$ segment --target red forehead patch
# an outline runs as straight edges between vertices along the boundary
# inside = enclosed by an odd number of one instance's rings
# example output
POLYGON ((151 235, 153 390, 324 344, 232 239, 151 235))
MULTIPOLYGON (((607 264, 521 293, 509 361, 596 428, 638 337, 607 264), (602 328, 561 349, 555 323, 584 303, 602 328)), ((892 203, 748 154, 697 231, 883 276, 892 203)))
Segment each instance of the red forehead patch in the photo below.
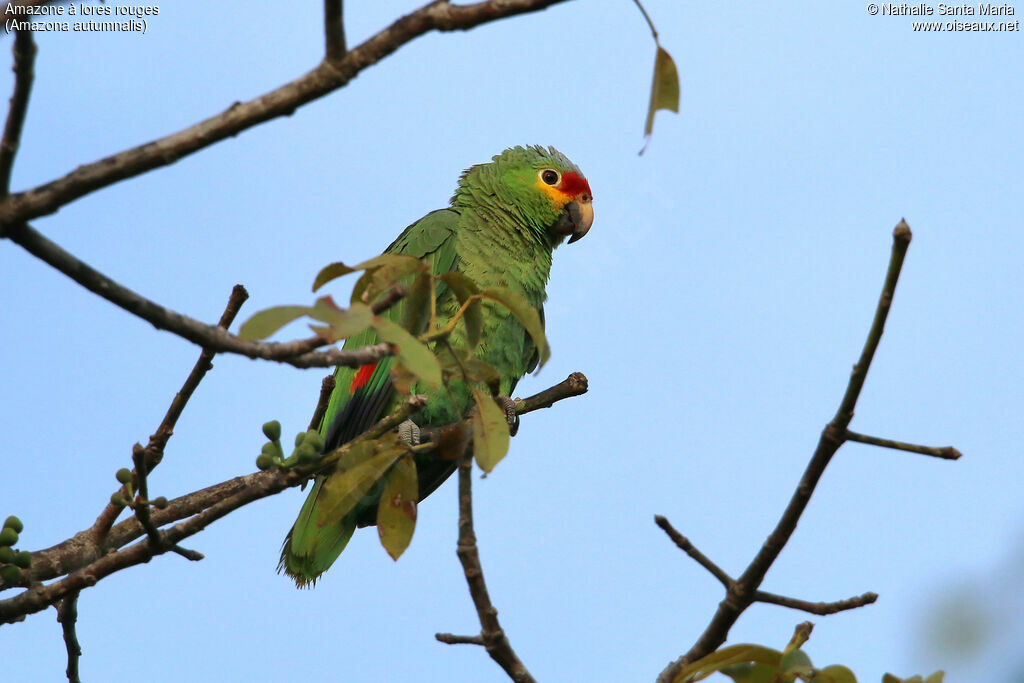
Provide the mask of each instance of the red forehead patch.
POLYGON ((571 196, 575 197, 585 193, 592 198, 592 193, 588 181, 572 170, 564 174, 559 189, 563 192, 571 196))

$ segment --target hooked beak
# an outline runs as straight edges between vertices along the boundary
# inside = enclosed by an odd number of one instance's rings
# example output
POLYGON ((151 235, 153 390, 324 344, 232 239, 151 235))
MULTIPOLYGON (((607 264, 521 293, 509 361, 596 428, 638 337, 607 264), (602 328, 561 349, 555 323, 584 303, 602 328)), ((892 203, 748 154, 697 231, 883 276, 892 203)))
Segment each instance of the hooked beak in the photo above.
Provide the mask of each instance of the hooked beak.
POLYGON ((567 243, 570 244, 582 238, 586 235, 594 221, 594 214, 591 197, 585 194, 565 205, 562 216, 554 228, 562 235, 571 236, 567 243))

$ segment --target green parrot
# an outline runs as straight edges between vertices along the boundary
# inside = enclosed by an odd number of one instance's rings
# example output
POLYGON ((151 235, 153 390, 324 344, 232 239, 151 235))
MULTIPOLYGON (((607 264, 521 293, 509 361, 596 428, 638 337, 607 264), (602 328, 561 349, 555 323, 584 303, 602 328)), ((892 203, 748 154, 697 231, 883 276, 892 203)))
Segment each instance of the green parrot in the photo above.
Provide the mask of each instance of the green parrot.
MULTIPOLYGON (((473 280, 480 288, 503 287, 522 295, 542 316, 553 251, 567 236, 569 244, 585 236, 593 222, 592 194, 588 181, 577 166, 553 147, 530 146, 509 148, 488 162, 463 171, 449 208, 433 211, 408 227, 385 251, 425 259, 434 275, 455 271, 473 280)), ((337 560, 357 526, 373 525, 382 486, 373 487, 356 508, 340 519, 325 519, 317 511, 329 508, 330 487, 323 486, 333 474, 317 476, 297 519, 284 541, 279 567, 301 587, 309 586, 337 560)), ((319 428, 327 451, 350 441, 396 408, 403 398, 393 387, 390 357, 359 368, 338 367, 335 372, 336 385, 319 428)), ((487 304, 482 309, 482 330, 473 355, 499 371, 501 395, 510 395, 519 379, 537 365, 536 346, 519 321, 502 306, 487 304)), ((428 404, 411 419, 419 427, 441 426, 466 417, 473 405, 470 389, 459 382, 428 393, 428 404)), ((419 501, 426 497, 454 471, 456 462, 416 455, 419 501)), ((453 315, 458 305, 442 282, 437 288, 437 314, 442 323, 453 315)), ((356 348, 379 341, 371 329, 347 339, 344 348, 356 348)), ((465 330, 458 325, 450 338, 452 346, 465 345, 465 330)), ((383 314, 397 321, 402 315, 404 300, 383 314)))

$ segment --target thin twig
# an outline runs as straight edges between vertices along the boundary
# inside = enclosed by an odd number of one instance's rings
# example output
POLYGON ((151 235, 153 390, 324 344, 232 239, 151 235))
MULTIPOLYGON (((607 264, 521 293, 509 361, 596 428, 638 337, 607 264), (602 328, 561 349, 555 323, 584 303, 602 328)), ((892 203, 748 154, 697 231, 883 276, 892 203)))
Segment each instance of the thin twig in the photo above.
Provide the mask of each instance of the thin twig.
POLYGON ((322 381, 321 389, 317 405, 308 427, 308 430, 318 430, 325 414, 330 400, 331 395, 336 385, 336 381, 333 375, 326 375, 322 381))
POLYGON ((78 259, 26 224, 10 228, 7 237, 89 290, 160 329, 166 330, 212 351, 238 354, 251 358, 277 361, 299 368, 344 366, 353 367, 372 363, 392 354, 391 346, 383 343, 351 350, 333 348, 326 351, 313 351, 329 343, 320 337, 281 343, 244 340, 215 325, 209 325, 161 306, 114 281, 78 259))
POLYGON ((655 522, 670 538, 676 545, 710 573, 727 589, 734 585, 734 580, 722 569, 694 546, 688 539, 675 529, 665 517, 660 515, 655 515, 655 522))
POLYGON ((754 601, 782 606, 821 616, 829 615, 848 610, 859 608, 877 602, 878 594, 871 592, 867 592, 861 595, 842 600, 831 602, 812 602, 793 598, 763 591, 755 591, 754 596, 754 601))
POLYGON ((340 60, 323 62, 307 73, 290 82, 247 102, 236 102, 222 112, 182 130, 159 139, 80 166, 58 179, 0 200, 0 233, 32 218, 52 213, 78 198, 109 185, 176 162, 182 158, 269 120, 293 114, 296 109, 345 86, 363 71, 393 53, 404 45, 433 30, 446 31, 466 30, 507 17, 541 10, 565 0, 489 0, 463 5, 455 5, 443 0, 429 3, 397 20, 348 52, 340 60))
POLYGON ((63 635, 67 653, 67 662, 66 675, 69 683, 80 683, 79 668, 79 662, 82 652, 81 646, 78 640, 76 630, 76 624, 78 616, 77 603, 80 592, 76 591, 69 594, 57 604, 57 620, 61 623, 63 635))
POLYGON ((535 680, 515 653, 499 622, 496 609, 491 602, 487 589, 479 556, 473 522, 471 481, 472 477, 472 458, 463 456, 458 469, 459 493, 459 530, 457 552, 481 625, 480 642, 469 636, 453 636, 449 634, 435 634, 437 640, 451 644, 473 643, 483 645, 493 660, 498 663, 510 678, 518 683, 531 683, 535 680))
POLYGON ((134 473, 138 489, 138 495, 133 503, 136 518, 147 534, 150 544, 154 549, 158 549, 162 543, 159 532, 152 522, 149 513, 148 479, 145 458, 145 448, 136 443, 133 449, 132 457, 135 467, 134 473))
POLYGON ((0 197, 5 197, 9 194, 11 174, 15 157, 17 153, 34 77, 34 62, 37 50, 30 30, 18 30, 12 47, 13 55, 13 71, 15 75, 14 87, 0 145, 0 197))
MULTIPOLYGON (((181 388, 176 394, 156 431, 150 437, 145 452, 145 460, 147 472, 151 471, 162 461, 164 449, 174 430, 177 421, 194 392, 212 365, 214 351, 204 348, 181 388)), ((241 307, 248 297, 248 293, 242 285, 235 284, 218 324, 219 328, 227 330, 235 319, 241 307)), ((101 540, 119 515, 123 507, 108 503, 93 525, 93 530, 97 540, 101 540)), ((133 478, 138 485, 137 466, 133 478)), ((122 487, 122 493, 127 494, 126 488, 122 487)))
POLYGON ((658 34, 652 21, 650 17, 641 3, 640 0, 633 0, 641 12, 649 27, 653 38, 656 44, 659 44, 658 34))
POLYGON ((845 435, 846 440, 892 449, 915 453, 948 460, 956 460, 962 457, 962 453, 954 447, 930 447, 870 436, 846 430, 845 435))
POLYGON ((343 5, 342 0, 324 0, 325 55, 328 61, 337 61, 344 57, 347 50, 343 21, 343 5))
POLYGON ((741 576, 730 586, 705 630, 688 652, 669 664, 658 677, 658 683, 669 683, 684 666, 716 650, 726 639, 729 631, 741 614, 751 605, 766 574, 792 535, 827 465, 842 444, 869 369, 882 335, 904 259, 912 237, 911 231, 904 219, 893 230, 893 242, 888 269, 873 321, 859 359, 851 374, 847 388, 836 414, 823 431, 817 446, 787 507, 773 530, 741 576))
POLYGON ((462 644, 469 644, 483 646, 485 645, 483 638, 479 635, 473 636, 465 636, 448 633, 436 633, 435 638, 440 642, 451 645, 462 644))

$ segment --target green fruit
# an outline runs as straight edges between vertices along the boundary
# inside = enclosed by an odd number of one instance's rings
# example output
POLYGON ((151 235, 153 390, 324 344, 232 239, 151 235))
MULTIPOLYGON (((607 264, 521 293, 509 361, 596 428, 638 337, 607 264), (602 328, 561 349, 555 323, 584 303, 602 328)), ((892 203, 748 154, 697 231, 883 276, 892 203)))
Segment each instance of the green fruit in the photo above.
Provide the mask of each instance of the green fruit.
POLYGON ((128 501, 122 493, 118 492, 112 495, 110 501, 114 505, 123 507, 128 505, 128 501))
POLYGON ((0 532, 0 546, 13 546, 18 540, 18 533, 13 529, 9 527, 4 527, 0 532))
POLYGON ((21 570, 16 566, 8 564, 0 568, 0 580, 7 584, 14 584, 20 581, 21 577, 21 570))
POLYGON ((132 475, 131 470, 126 468, 122 468, 117 471, 116 476, 117 481, 123 484, 128 484, 132 479, 132 475))
POLYGON ((26 551, 19 551, 14 560, 15 565, 23 569, 27 569, 31 566, 32 556, 30 552, 26 551))
POLYGON ((306 438, 307 434, 305 431, 296 435, 295 440, 295 446, 296 448, 302 445, 302 444, 306 438))
POLYGON ((166 509, 169 503, 166 497, 161 496, 152 501, 152 505, 158 509, 166 509))
POLYGON ((277 449, 274 443, 268 441, 262 446, 261 453, 272 457, 277 454, 277 449))
POLYGON ((13 563, 15 559, 17 553, 11 548, 7 546, 0 546, 0 564, 7 563, 13 563))
POLYGON ((19 518, 15 516, 11 515, 3 522, 3 527, 12 529, 16 532, 20 534, 23 530, 23 524, 19 518))
POLYGON ((312 446, 318 453, 323 451, 324 445, 323 439, 318 432, 314 430, 306 432, 304 443, 312 446))
POLYGON ((272 441, 276 441, 280 439, 281 433, 281 425, 277 420, 273 420, 266 423, 262 426, 262 430, 265 436, 272 441))
POLYGON ((305 463, 313 462, 318 459, 319 453, 307 440, 298 448, 296 450, 295 454, 300 463, 305 463))
POLYGON ((274 466, 274 462, 273 458, 265 453, 263 453, 256 458, 256 466, 261 470, 267 470, 274 466))

